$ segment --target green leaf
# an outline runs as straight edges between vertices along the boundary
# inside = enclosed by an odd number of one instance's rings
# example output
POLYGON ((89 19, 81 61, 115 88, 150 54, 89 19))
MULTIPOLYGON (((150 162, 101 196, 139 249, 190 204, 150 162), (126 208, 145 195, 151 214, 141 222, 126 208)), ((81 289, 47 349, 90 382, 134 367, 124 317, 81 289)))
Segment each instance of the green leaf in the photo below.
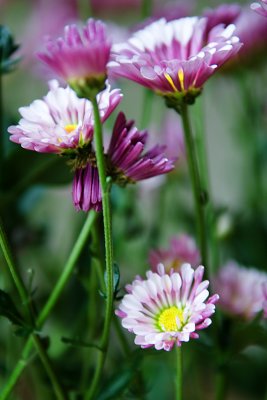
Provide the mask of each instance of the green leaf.
POLYGON ((11 59, 10 58, 16 51, 19 47, 19 45, 15 43, 12 35, 10 31, 6 26, 0 25, 0 72, 1 74, 8 73, 12 71, 19 60, 19 58, 11 59))
POLYGON ((91 343, 85 342, 79 339, 75 339, 63 337, 61 339, 62 342, 70 345, 74 347, 92 348, 95 348, 101 351, 103 350, 97 345, 93 343, 91 343))
MULTIPOLYGON (((114 263, 113 266, 113 291, 115 300, 120 298, 118 295, 118 294, 120 290, 119 286, 120 280, 120 271, 119 267, 117 263, 114 263)), ((105 292, 99 291, 101 296, 105 298, 106 298, 106 293, 108 284, 108 280, 107 273, 105 270, 104 276, 105 288, 106 288, 105 292)))

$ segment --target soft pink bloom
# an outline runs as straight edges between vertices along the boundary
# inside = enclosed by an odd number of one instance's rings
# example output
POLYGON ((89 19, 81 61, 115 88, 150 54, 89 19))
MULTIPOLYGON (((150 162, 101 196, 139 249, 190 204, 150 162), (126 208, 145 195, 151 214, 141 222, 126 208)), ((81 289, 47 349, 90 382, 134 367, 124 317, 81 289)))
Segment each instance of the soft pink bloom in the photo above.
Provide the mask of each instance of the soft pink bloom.
POLYGON ((73 183, 72 196, 74 205, 77 210, 81 210, 87 212, 91 209, 93 209, 98 212, 102 210, 102 197, 99 179, 98 170, 97 168, 88 163, 85 168, 80 168, 76 170, 73 183))
POLYGON ((109 175, 113 176, 113 179, 122 185, 128 182, 133 182, 164 174, 170 171, 174 168, 174 160, 166 158, 164 154, 165 147, 157 145, 152 148, 148 151, 144 153, 144 148, 146 143, 148 134, 147 131, 140 131, 132 125, 135 123, 132 121, 127 122, 123 113, 120 113, 115 123, 108 151, 108 162, 110 166, 110 170, 109 175))
POLYGON ((57 37, 62 31, 65 25, 78 21, 78 7, 77 0, 37 0, 32 2, 31 9, 31 13, 25 25, 24 31, 22 34, 21 44, 22 62, 24 66, 28 68, 34 66, 36 69, 36 59, 35 54, 42 47, 44 38, 48 35, 52 38, 57 37))
POLYGON ((265 282, 263 286, 264 301, 263 303, 264 317, 267 318, 267 282, 265 282))
POLYGON ((251 9, 255 11, 260 15, 267 17, 267 0, 260 0, 260 2, 255 2, 250 5, 251 9))
MULTIPOLYGON (((60 88, 57 81, 53 81, 49 83, 51 89, 45 97, 41 100, 35 100, 29 107, 21 107, 19 111, 22 117, 18 125, 9 127, 8 131, 11 135, 11 140, 16 143, 20 144, 23 148, 39 152, 54 153, 60 153, 69 152, 71 149, 82 148, 92 141, 94 123, 92 105, 88 100, 78 98, 74 91, 70 87, 60 88)), ((104 122, 118 105, 121 100, 122 96, 119 89, 111 90, 109 84, 107 89, 100 93, 97 98, 102 122, 104 122)))
POLYGON ((205 9, 202 15, 208 19, 207 28, 207 32, 208 32, 216 26, 220 24, 222 24, 226 26, 235 22, 241 12, 241 6, 237 4, 223 4, 213 9, 211 8, 205 9))
POLYGON ((109 60, 111 44, 107 37, 106 28, 103 22, 92 19, 89 19, 84 27, 80 29, 75 25, 66 26, 63 39, 62 37, 55 40, 49 39, 46 44, 46 51, 38 53, 38 57, 54 71, 58 76, 63 78, 72 85, 78 82, 78 84, 84 81, 89 84, 95 83, 97 81, 104 82, 107 74, 107 64, 109 60))
POLYGON ((159 249, 151 251, 149 257, 149 262, 151 266, 153 271, 157 271, 158 264, 164 264, 166 273, 169 273, 175 271, 179 271, 183 263, 188 263, 195 267, 200 264, 200 254, 195 242, 194 239, 187 235, 182 234, 178 236, 170 239, 170 245, 168 249, 159 249))
POLYGON ((182 100, 190 103, 200 92, 202 87, 206 81, 216 70, 237 53, 241 46, 238 37, 233 36, 235 29, 234 25, 230 25, 226 28, 218 25, 210 31, 206 42, 206 27, 208 22, 206 18, 190 17, 168 22, 164 19, 155 22, 134 34, 126 43, 117 44, 112 47, 112 60, 109 64, 110 73, 118 77, 125 77, 151 89, 157 93, 178 102, 182 100))
POLYGON ((93 13, 103 13, 107 14, 113 12, 114 14, 122 11, 131 11, 136 9, 137 10, 140 8, 141 4, 141 0, 91 0, 90 3, 93 13))
POLYGON ((203 281, 204 267, 200 266, 194 271, 189 264, 183 264, 181 268, 180 272, 174 272, 169 275, 165 273, 164 265, 160 264, 157 272, 148 271, 146 274, 147 279, 143 280, 136 278, 131 285, 126 288, 130 292, 125 295, 116 312, 117 315, 122 318, 122 326, 136 335, 135 340, 135 344, 145 348, 154 346, 157 350, 162 350, 170 351, 174 345, 181 346, 182 342, 186 342, 199 337, 197 331, 208 327, 212 322, 210 317, 215 311, 215 307, 214 303, 218 300, 218 295, 209 296, 209 292, 207 289, 209 282, 203 281))
POLYGON ((186 152, 184 138, 183 130, 181 120, 177 120, 177 115, 171 110, 166 113, 166 115, 161 130, 164 138, 164 142, 166 146, 166 155, 170 158, 176 158, 179 164, 181 160, 186 160, 186 152))
POLYGON ((239 316, 249 320, 253 318, 258 312, 262 311, 266 304, 267 274, 254 268, 246 268, 239 265, 235 261, 230 261, 220 269, 214 280, 214 288, 219 293, 220 297, 219 305, 228 313, 230 314, 239 316))

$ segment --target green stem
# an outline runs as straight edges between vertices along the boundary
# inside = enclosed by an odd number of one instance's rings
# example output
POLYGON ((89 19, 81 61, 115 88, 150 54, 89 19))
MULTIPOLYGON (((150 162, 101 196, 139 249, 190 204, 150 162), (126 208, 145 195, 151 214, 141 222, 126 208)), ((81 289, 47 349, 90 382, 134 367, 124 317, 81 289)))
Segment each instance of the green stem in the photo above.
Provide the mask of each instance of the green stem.
POLYGON ((110 197, 109 199, 110 186, 106 176, 106 170, 103 146, 102 129, 98 106, 96 96, 92 101, 94 113, 94 136, 98 171, 102 195, 103 218, 104 226, 105 248, 106 276, 106 305, 104 326, 101 341, 101 352, 99 352, 97 365, 91 386, 85 396, 86 400, 93 399, 98 389, 98 387, 105 361, 108 345, 111 321, 113 313, 113 252, 112 237, 111 220, 110 197))
POLYGON ((182 359, 182 348, 177 346, 176 351, 177 366, 176 387, 176 400, 182 400, 183 396, 183 378, 182 359))
MULTIPOLYGON (((58 300, 59 297, 67 283, 72 273, 77 261, 81 251, 85 244, 89 233, 96 216, 96 214, 91 211, 89 214, 77 240, 68 259, 62 274, 59 279, 59 280, 47 301, 38 318, 37 317, 36 325, 37 329, 40 329, 53 308, 58 300)), ((10 394, 14 386, 18 380, 24 369, 27 365, 29 359, 33 344, 32 337, 29 337, 23 349, 21 358, 16 365, 11 374, 7 382, 0 395, 0 400, 6 400, 10 394)))
POLYGON ((4 145, 5 141, 4 134, 4 122, 3 103, 3 88, 2 90, 3 82, 3 77, 0 73, 0 172, 1 170, 0 179, 0 186, 1 188, 2 180, 2 173, 3 173, 2 169, 4 156, 5 156, 4 151, 4 145))
MULTIPOLYGON (((28 319, 30 324, 34 325, 34 317, 28 295, 27 291, 21 278, 17 270, 13 259, 11 253, 5 234, 0 223, 0 245, 1 247, 12 277, 21 299, 23 304, 27 311, 28 319)), ((33 342, 36 349, 46 371, 50 379, 55 393, 58 400, 62 400, 66 399, 63 389, 62 389, 48 356, 43 348, 39 338, 35 333, 31 334, 33 342)))
POLYGON ((205 216, 204 209, 206 201, 206 192, 203 191, 201 183, 199 170, 194 141, 190 124, 187 105, 183 104, 181 107, 181 114, 183 125, 187 156, 189 170, 193 192, 195 208, 197 227, 198 238, 201 252, 202 264, 207 268, 207 259, 206 236, 205 216))
POLYGON ((141 11, 142 17, 143 19, 147 18, 151 15, 152 11, 152 1, 150 0, 143 0, 142 3, 142 7, 141 11))
POLYGON ((224 370, 220 370, 222 371, 218 371, 216 377, 216 395, 215 400, 224 400, 226 395, 226 382, 224 370))

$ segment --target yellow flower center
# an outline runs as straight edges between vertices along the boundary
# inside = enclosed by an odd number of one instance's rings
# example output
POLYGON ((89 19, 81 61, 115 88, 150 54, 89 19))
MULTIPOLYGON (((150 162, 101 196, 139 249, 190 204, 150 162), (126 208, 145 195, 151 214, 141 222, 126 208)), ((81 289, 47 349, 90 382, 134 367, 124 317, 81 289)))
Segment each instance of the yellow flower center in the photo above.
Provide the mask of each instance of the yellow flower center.
POLYGON ((176 307, 177 306, 172 306, 162 311, 158 318, 158 325, 162 331, 176 331, 176 332, 181 330, 181 326, 177 326, 177 317, 180 321, 181 325, 183 325, 184 321, 184 317, 183 310, 176 307))
POLYGON ((71 133, 72 132, 76 129, 78 125, 76 124, 66 124, 64 128, 67 133, 71 133))
MULTIPOLYGON (((184 72, 182 68, 181 67, 178 71, 177 75, 181 86, 181 90, 184 91, 184 72)), ((167 80, 174 91, 175 92, 179 91, 178 90, 174 83, 173 79, 172 78, 168 73, 164 73, 164 75, 166 79, 167 80)))

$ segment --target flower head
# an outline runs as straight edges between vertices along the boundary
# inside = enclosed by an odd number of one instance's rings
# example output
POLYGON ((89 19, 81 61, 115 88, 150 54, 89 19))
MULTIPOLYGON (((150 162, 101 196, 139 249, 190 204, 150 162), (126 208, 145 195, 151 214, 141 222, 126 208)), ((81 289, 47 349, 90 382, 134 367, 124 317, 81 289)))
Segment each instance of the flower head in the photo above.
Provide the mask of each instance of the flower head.
POLYGON ((74 205, 77 210, 81 210, 87 212, 93 208, 96 212, 101 211, 102 207, 102 197, 99 179, 98 169, 89 163, 83 168, 76 169, 73 183, 72 196, 74 205))
MULTIPOLYGON (((50 90, 43 100, 35 100, 29 107, 21 107, 19 111, 22 117, 18 125, 9 127, 8 131, 11 135, 11 140, 16 143, 20 144, 23 148, 40 152, 67 154, 80 158, 84 156, 86 161, 89 146, 93 136, 93 129, 94 125, 92 105, 88 100, 78 98, 74 91, 69 87, 63 88, 59 87, 57 80, 50 82, 50 90)), ((102 122, 104 122, 120 102, 122 95, 118 89, 110 90, 109 84, 106 89, 97 96, 102 122)))
POLYGON ((80 97, 90 97, 94 95, 105 88, 105 83, 107 76, 107 65, 110 55, 111 44, 107 38, 105 25, 101 21, 97 21, 93 19, 89 19, 86 25, 81 31, 76 25, 70 25, 65 27, 64 38, 61 37, 55 40, 49 39, 46 44, 46 51, 37 53, 39 58, 61 77, 66 80, 71 87, 76 91, 80 97))
POLYGON ((114 126, 112 137, 109 145, 108 154, 109 175, 113 178, 114 181, 122 185, 128 183, 150 178, 159 175, 164 174, 172 170, 174 167, 174 159, 167 159, 164 155, 164 146, 157 145, 148 151, 143 153, 148 134, 146 131, 140 131, 132 125, 135 123, 132 121, 127 122, 123 113, 120 113, 118 116, 114 126))
POLYGON ((251 4, 251 9, 255 11, 260 15, 267 17, 267 0, 260 0, 260 2, 255 2, 251 4))
POLYGON ((240 15, 241 11, 241 6, 237 4, 223 4, 213 9, 209 8, 207 9, 203 12, 203 16, 207 18, 208 20, 206 28, 207 29, 207 33, 216 26, 220 24, 222 24, 226 26, 235 22, 238 16, 240 15))
POLYGON ((187 342, 192 338, 198 338, 198 334, 196 331, 206 328, 211 324, 210 316, 214 313, 215 309, 214 303, 218 300, 218 296, 214 295, 208 298, 209 294, 207 288, 210 282, 206 281, 202 281, 204 271, 204 267, 200 266, 194 271, 189 264, 183 264, 181 268, 180 272, 174 272, 169 275, 165 273, 164 266, 160 264, 157 272, 148 271, 146 280, 136 279, 128 288, 129 294, 125 295, 116 312, 118 316, 122 318, 122 326, 136 335, 135 344, 139 345, 143 348, 154 346, 158 350, 163 349, 167 351, 171 350, 175 344, 179 347, 182 342, 187 342))
POLYGON ((221 268, 214 280, 214 284, 215 290, 219 293, 220 297, 219 305, 227 312, 234 315, 237 315, 246 319, 251 319, 259 312, 263 310, 267 297, 267 274, 254 268, 246 268, 239 265, 235 262, 231 261, 221 268))
POLYGON ((153 271, 157 271, 158 264, 164 264, 166 273, 169 273, 175 271, 179 271, 181 267, 184 263, 188 263, 195 267, 200 264, 200 256, 199 251, 196 246, 195 240, 187 235, 183 234, 178 236, 171 239, 169 248, 165 249, 151 250, 149 257, 149 262, 151 266, 153 271))
POLYGON ((206 41, 206 27, 208 20, 205 18, 189 17, 168 22, 164 19, 159 20, 137 32, 125 43, 114 45, 112 49, 112 60, 109 64, 110 71, 113 75, 127 78, 151 89, 165 97, 168 106, 178 109, 181 102, 192 103, 196 96, 200 94, 203 84, 214 72, 237 52, 241 46, 237 37, 233 35, 235 28, 233 24, 225 28, 220 25, 211 30, 206 41))

